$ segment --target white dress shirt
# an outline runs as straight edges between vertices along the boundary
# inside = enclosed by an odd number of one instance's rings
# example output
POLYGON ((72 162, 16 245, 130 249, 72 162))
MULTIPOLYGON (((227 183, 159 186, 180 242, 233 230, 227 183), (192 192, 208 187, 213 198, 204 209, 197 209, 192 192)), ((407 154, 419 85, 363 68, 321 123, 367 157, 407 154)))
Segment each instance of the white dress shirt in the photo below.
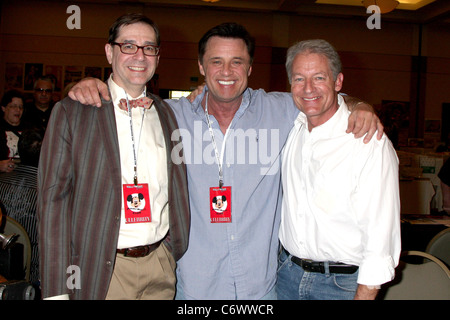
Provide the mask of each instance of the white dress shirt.
POLYGON ((367 144, 363 144, 363 138, 355 139, 354 134, 346 134, 349 112, 343 98, 339 96, 339 109, 327 122, 309 131, 305 114, 300 113, 289 136, 283 152, 282 167, 282 181, 284 194, 282 208, 282 217, 279 236, 282 244, 289 253, 300 258, 321 261, 335 261, 359 266, 358 284, 379 285, 393 279, 401 250, 400 231, 400 209, 397 155, 391 143, 384 134, 381 140, 373 139, 367 144))
MULTIPOLYGON (((149 192, 152 222, 142 223, 125 223, 124 202, 122 193, 122 202, 121 223, 118 244, 118 249, 151 244, 164 238, 169 228, 168 205, 168 192, 167 161, 165 141, 157 112, 155 108, 146 109, 138 107, 132 109, 132 119, 137 161, 138 184, 147 183, 149 187, 149 192)), ((112 80, 113 75, 109 78, 108 83, 114 108, 120 152, 120 158, 122 177, 122 184, 134 184, 134 160, 131 133, 130 118, 127 112, 118 107, 120 99, 125 98, 125 91, 112 80)), ((129 100, 143 97, 144 93, 139 97, 133 98, 128 95, 129 100)))

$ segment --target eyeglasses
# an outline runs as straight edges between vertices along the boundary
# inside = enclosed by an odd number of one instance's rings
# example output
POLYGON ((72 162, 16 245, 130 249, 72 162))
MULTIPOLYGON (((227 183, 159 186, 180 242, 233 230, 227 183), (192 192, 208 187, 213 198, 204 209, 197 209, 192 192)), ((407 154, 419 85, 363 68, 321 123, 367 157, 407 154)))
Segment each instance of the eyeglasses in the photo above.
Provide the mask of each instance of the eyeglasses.
POLYGON ((53 90, 52 89, 36 88, 35 91, 39 93, 52 93, 53 90))
POLYGON ((117 45, 120 47, 120 51, 125 54, 136 54, 138 50, 138 49, 142 49, 144 55, 149 56, 156 56, 159 54, 160 48, 159 46, 151 45, 139 46, 135 44, 129 43, 123 43, 111 42, 112 45, 117 45))

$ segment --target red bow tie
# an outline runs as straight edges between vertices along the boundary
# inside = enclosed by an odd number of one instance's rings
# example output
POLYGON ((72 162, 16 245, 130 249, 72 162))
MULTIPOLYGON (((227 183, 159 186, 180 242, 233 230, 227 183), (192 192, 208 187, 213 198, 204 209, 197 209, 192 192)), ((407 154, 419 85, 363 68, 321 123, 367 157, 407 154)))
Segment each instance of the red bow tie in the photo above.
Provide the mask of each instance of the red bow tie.
MULTIPOLYGON (((149 109, 151 106, 153 102, 153 100, 147 97, 143 97, 138 99, 133 100, 129 100, 129 103, 130 107, 134 108, 137 107, 142 107, 146 109, 149 109)), ((127 104, 127 100, 125 99, 121 99, 119 104, 119 108, 123 110, 128 111, 127 104)))

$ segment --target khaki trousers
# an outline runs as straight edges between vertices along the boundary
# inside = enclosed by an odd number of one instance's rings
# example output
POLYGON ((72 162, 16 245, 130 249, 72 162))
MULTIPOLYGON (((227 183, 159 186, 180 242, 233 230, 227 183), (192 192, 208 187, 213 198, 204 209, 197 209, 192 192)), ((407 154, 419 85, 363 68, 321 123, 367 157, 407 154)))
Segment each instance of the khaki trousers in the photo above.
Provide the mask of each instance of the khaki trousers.
POLYGON ((133 258, 135 257, 126 257, 122 254, 117 254, 113 273, 106 300, 169 300, 174 298, 175 292, 175 282, 176 284, 175 270, 176 264, 173 257, 163 243, 158 248, 145 257, 133 258))

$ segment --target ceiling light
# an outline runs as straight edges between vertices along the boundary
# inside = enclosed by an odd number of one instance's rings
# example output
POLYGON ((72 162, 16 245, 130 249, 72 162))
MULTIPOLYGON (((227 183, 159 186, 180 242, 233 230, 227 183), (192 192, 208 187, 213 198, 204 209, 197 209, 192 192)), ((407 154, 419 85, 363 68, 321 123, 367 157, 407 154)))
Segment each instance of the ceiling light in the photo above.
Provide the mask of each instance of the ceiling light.
POLYGON ((365 7, 367 8, 372 5, 377 5, 380 9, 380 13, 387 13, 393 11, 399 4, 399 2, 395 0, 363 0, 362 2, 365 7))

